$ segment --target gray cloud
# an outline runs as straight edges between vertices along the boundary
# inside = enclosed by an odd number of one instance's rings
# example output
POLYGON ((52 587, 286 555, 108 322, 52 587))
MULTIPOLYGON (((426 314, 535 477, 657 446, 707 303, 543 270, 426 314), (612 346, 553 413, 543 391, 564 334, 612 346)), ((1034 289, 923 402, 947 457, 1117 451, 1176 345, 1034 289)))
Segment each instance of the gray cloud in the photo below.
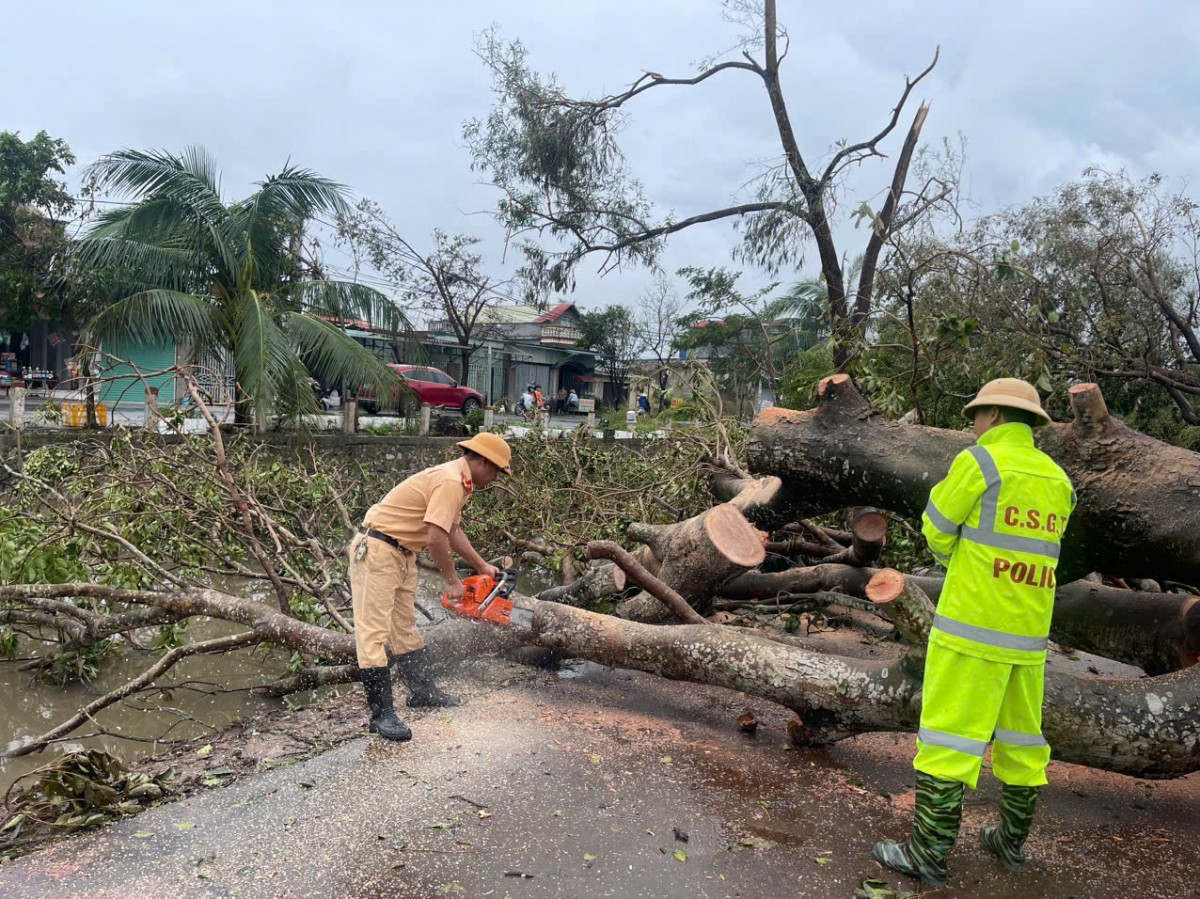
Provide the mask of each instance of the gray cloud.
MULTIPOLYGON (((488 75, 472 51, 473 36, 494 22, 526 43, 537 69, 556 72, 570 93, 594 95, 621 89, 645 70, 682 75, 699 58, 733 44, 737 29, 722 21, 718 4, 689 0, 603 0, 417 3, 215 2, 183 4, 115 2, 23 4, 7 14, 13 30, 0 63, 7 116, 0 126, 32 134, 41 128, 68 140, 83 164, 114 148, 206 146, 222 166, 228 196, 238 196, 289 157, 382 202, 406 232, 418 240, 436 226, 486 236, 488 257, 500 268, 501 234, 485 215, 496 195, 471 171, 460 133, 465 119, 486 114, 490 101, 488 75)), ((838 139, 865 137, 884 122, 907 74, 921 70, 941 43, 942 63, 917 93, 934 104, 925 134, 930 143, 962 133, 970 139, 966 176, 972 198, 983 209, 1023 202, 1095 164, 1161 172, 1190 183, 1200 174, 1196 58, 1200 10, 1187 2, 1049 1, 967 5, 942 0, 804 4, 783 0, 780 13, 792 39, 782 81, 803 151, 815 165, 838 139)), ((754 78, 736 72, 698 87, 654 91, 632 109, 624 146, 650 197, 682 216, 729 202, 760 164, 781 154, 764 90, 754 78)), ((717 223, 673 238, 665 266, 726 264, 737 237, 728 223, 717 223)), ((649 280, 645 272, 625 272, 600 280, 585 274, 576 298, 587 304, 634 299, 649 280)), ((876 196, 887 181, 886 162, 855 171, 847 188, 856 199, 876 196)), ((851 256, 866 237, 842 227, 851 256)), ((349 263, 330 250, 331 264, 349 263)))

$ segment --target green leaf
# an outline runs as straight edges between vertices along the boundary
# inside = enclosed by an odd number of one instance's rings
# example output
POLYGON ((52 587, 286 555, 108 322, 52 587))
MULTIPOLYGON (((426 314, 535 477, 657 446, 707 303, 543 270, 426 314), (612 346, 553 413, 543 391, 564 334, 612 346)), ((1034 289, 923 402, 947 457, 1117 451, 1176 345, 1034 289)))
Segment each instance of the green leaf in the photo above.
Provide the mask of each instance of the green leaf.
POLYGON ((673 856, 677 861, 684 862, 688 861, 688 856, 686 851, 682 849, 678 849, 673 852, 673 856))
POLYGON ((141 839, 150 838, 155 837, 155 832, 142 830, 134 833, 133 837, 141 839))
POLYGON ((197 758, 206 758, 211 755, 213 748, 212 744, 207 744, 199 750, 197 750, 195 754, 197 758))
POLYGON ((193 829, 196 825, 192 822, 177 822, 173 824, 175 828, 181 831, 185 831, 193 829))
POLYGON ((855 899, 888 899, 896 895, 887 882, 871 878, 862 880, 859 888, 855 893, 855 899))
POLYGON ((756 837, 745 837, 740 840, 738 845, 744 847, 759 850, 767 850, 779 845, 774 841, 756 837))

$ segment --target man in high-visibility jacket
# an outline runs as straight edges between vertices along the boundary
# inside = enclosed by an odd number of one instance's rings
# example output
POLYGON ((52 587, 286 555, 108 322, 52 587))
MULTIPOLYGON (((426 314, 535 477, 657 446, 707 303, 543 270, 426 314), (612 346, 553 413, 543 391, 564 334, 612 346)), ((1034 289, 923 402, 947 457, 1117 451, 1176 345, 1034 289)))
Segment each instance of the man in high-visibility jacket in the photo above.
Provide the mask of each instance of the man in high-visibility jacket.
POLYGON ((1024 843, 1030 830, 1038 787, 1044 785, 1051 750, 1041 733, 1045 657, 1056 583, 1055 575, 1061 540, 1076 499, 1070 481, 1058 465, 1034 446, 1032 429, 1049 422, 1035 387, 1019 379, 1001 378, 985 385, 963 411, 973 419, 978 442, 956 456, 945 479, 933 488, 923 519, 923 532, 934 555, 948 570, 929 640, 916 759, 916 810, 912 837, 904 843, 879 842, 873 856, 888 867, 935 885, 947 882, 946 858, 959 832, 965 784, 975 789, 985 751, 991 741, 993 772, 1004 783, 1001 825, 983 828, 982 845, 1012 869, 1024 866, 1024 843))

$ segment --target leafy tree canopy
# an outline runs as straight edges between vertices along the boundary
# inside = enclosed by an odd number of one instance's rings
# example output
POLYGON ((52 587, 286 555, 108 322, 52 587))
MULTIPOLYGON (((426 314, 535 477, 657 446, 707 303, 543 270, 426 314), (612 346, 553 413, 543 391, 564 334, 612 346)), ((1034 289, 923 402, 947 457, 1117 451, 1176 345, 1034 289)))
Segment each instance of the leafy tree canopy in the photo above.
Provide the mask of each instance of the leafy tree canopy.
POLYGON ((617 394, 615 401, 618 405, 622 404, 628 395, 629 373, 633 363, 637 361, 646 346, 645 334, 632 313, 625 305, 613 304, 597 311, 582 313, 580 327, 582 335, 578 345, 594 350, 599 361, 609 373, 612 383, 616 386, 617 394))
POLYGON ((863 364, 865 386, 882 408, 899 413, 912 408, 928 423, 959 426, 962 402, 993 376, 1018 376, 1035 383, 1054 411, 1067 412, 1066 389, 1074 382, 1098 381, 1112 410, 1151 434, 1200 446, 1200 216, 1194 203, 1157 174, 1136 180, 1125 173, 1090 169, 1079 179, 1025 205, 984 216, 944 238, 932 234, 897 242, 881 274, 882 303, 871 329, 872 346, 863 364))
POLYGON ((43 132, 24 142, 17 133, 0 132, 0 325, 24 330, 36 317, 63 318, 69 294, 63 261, 66 239, 64 221, 72 215, 76 204, 65 183, 54 175, 62 175, 76 160, 66 143, 43 132))
POLYGON ((214 162, 202 148, 190 148, 178 156, 164 151, 121 150, 104 157, 88 169, 97 191, 132 202, 100 214, 85 238, 77 242, 75 257, 84 268, 135 273, 123 297, 96 314, 88 323, 84 338, 94 345, 134 342, 185 341, 196 349, 217 348, 231 352, 237 380, 239 421, 249 423, 252 408, 261 427, 269 415, 317 411, 308 382, 309 370, 326 383, 371 384, 381 391, 393 389, 398 380, 378 359, 344 332, 339 323, 362 319, 393 330, 408 326, 398 308, 383 293, 362 284, 320 278, 303 251, 306 222, 319 213, 334 215, 347 211, 344 186, 291 163, 259 183, 257 191, 241 201, 225 202, 214 162))

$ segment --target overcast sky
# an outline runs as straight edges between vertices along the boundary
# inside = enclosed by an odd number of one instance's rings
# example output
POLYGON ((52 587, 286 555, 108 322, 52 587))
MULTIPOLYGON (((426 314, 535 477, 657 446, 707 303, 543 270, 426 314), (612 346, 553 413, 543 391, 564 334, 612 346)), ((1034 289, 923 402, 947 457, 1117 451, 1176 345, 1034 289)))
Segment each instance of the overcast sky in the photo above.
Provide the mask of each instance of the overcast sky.
MULTIPOLYGON (((3 102, 0 127, 30 136, 43 129, 67 141, 83 165, 114 149, 206 147, 220 165, 227 199, 237 199, 290 158, 379 201, 418 247, 435 227, 483 236, 485 256, 502 275, 502 233, 488 216, 497 196, 470 168, 461 125, 491 108, 490 76, 473 52, 475 37, 492 23, 527 45, 534 68, 555 72, 572 96, 617 92, 649 69, 672 77, 694 74, 696 60, 733 45, 740 29, 724 21, 718 0, 451 0, 447 2, 132 2, 11 4, 0 67, 3 102)), ((965 179, 971 201, 984 211, 1023 202, 1077 176, 1089 164, 1163 173, 1181 184, 1196 184, 1200 168, 1199 4, 1178 0, 1044 0, 1000 3, 894 0, 833 3, 779 1, 779 16, 792 38, 782 82, 802 151, 813 166, 839 138, 862 139, 882 126, 908 75, 923 69, 940 43, 942 61, 916 94, 933 105, 924 133, 927 144, 963 133, 969 143, 965 179)), ((634 106, 623 145, 651 200, 682 217, 727 204, 757 169, 781 155, 778 137, 762 83, 748 73, 730 72, 694 88, 658 88, 634 106)), ((728 221, 693 228, 673 238, 664 266, 728 264, 737 238, 728 221)), ((583 278, 572 299, 587 307, 636 299, 650 279, 644 271, 583 278)), ((864 166, 849 187, 854 200, 876 200, 891 172, 885 163, 864 166)), ((853 256, 865 245, 866 234, 842 227, 843 251, 853 256)), ((350 262, 332 247, 325 259, 335 269, 350 262)), ((900 128, 885 149, 896 150, 903 136, 900 128)))

